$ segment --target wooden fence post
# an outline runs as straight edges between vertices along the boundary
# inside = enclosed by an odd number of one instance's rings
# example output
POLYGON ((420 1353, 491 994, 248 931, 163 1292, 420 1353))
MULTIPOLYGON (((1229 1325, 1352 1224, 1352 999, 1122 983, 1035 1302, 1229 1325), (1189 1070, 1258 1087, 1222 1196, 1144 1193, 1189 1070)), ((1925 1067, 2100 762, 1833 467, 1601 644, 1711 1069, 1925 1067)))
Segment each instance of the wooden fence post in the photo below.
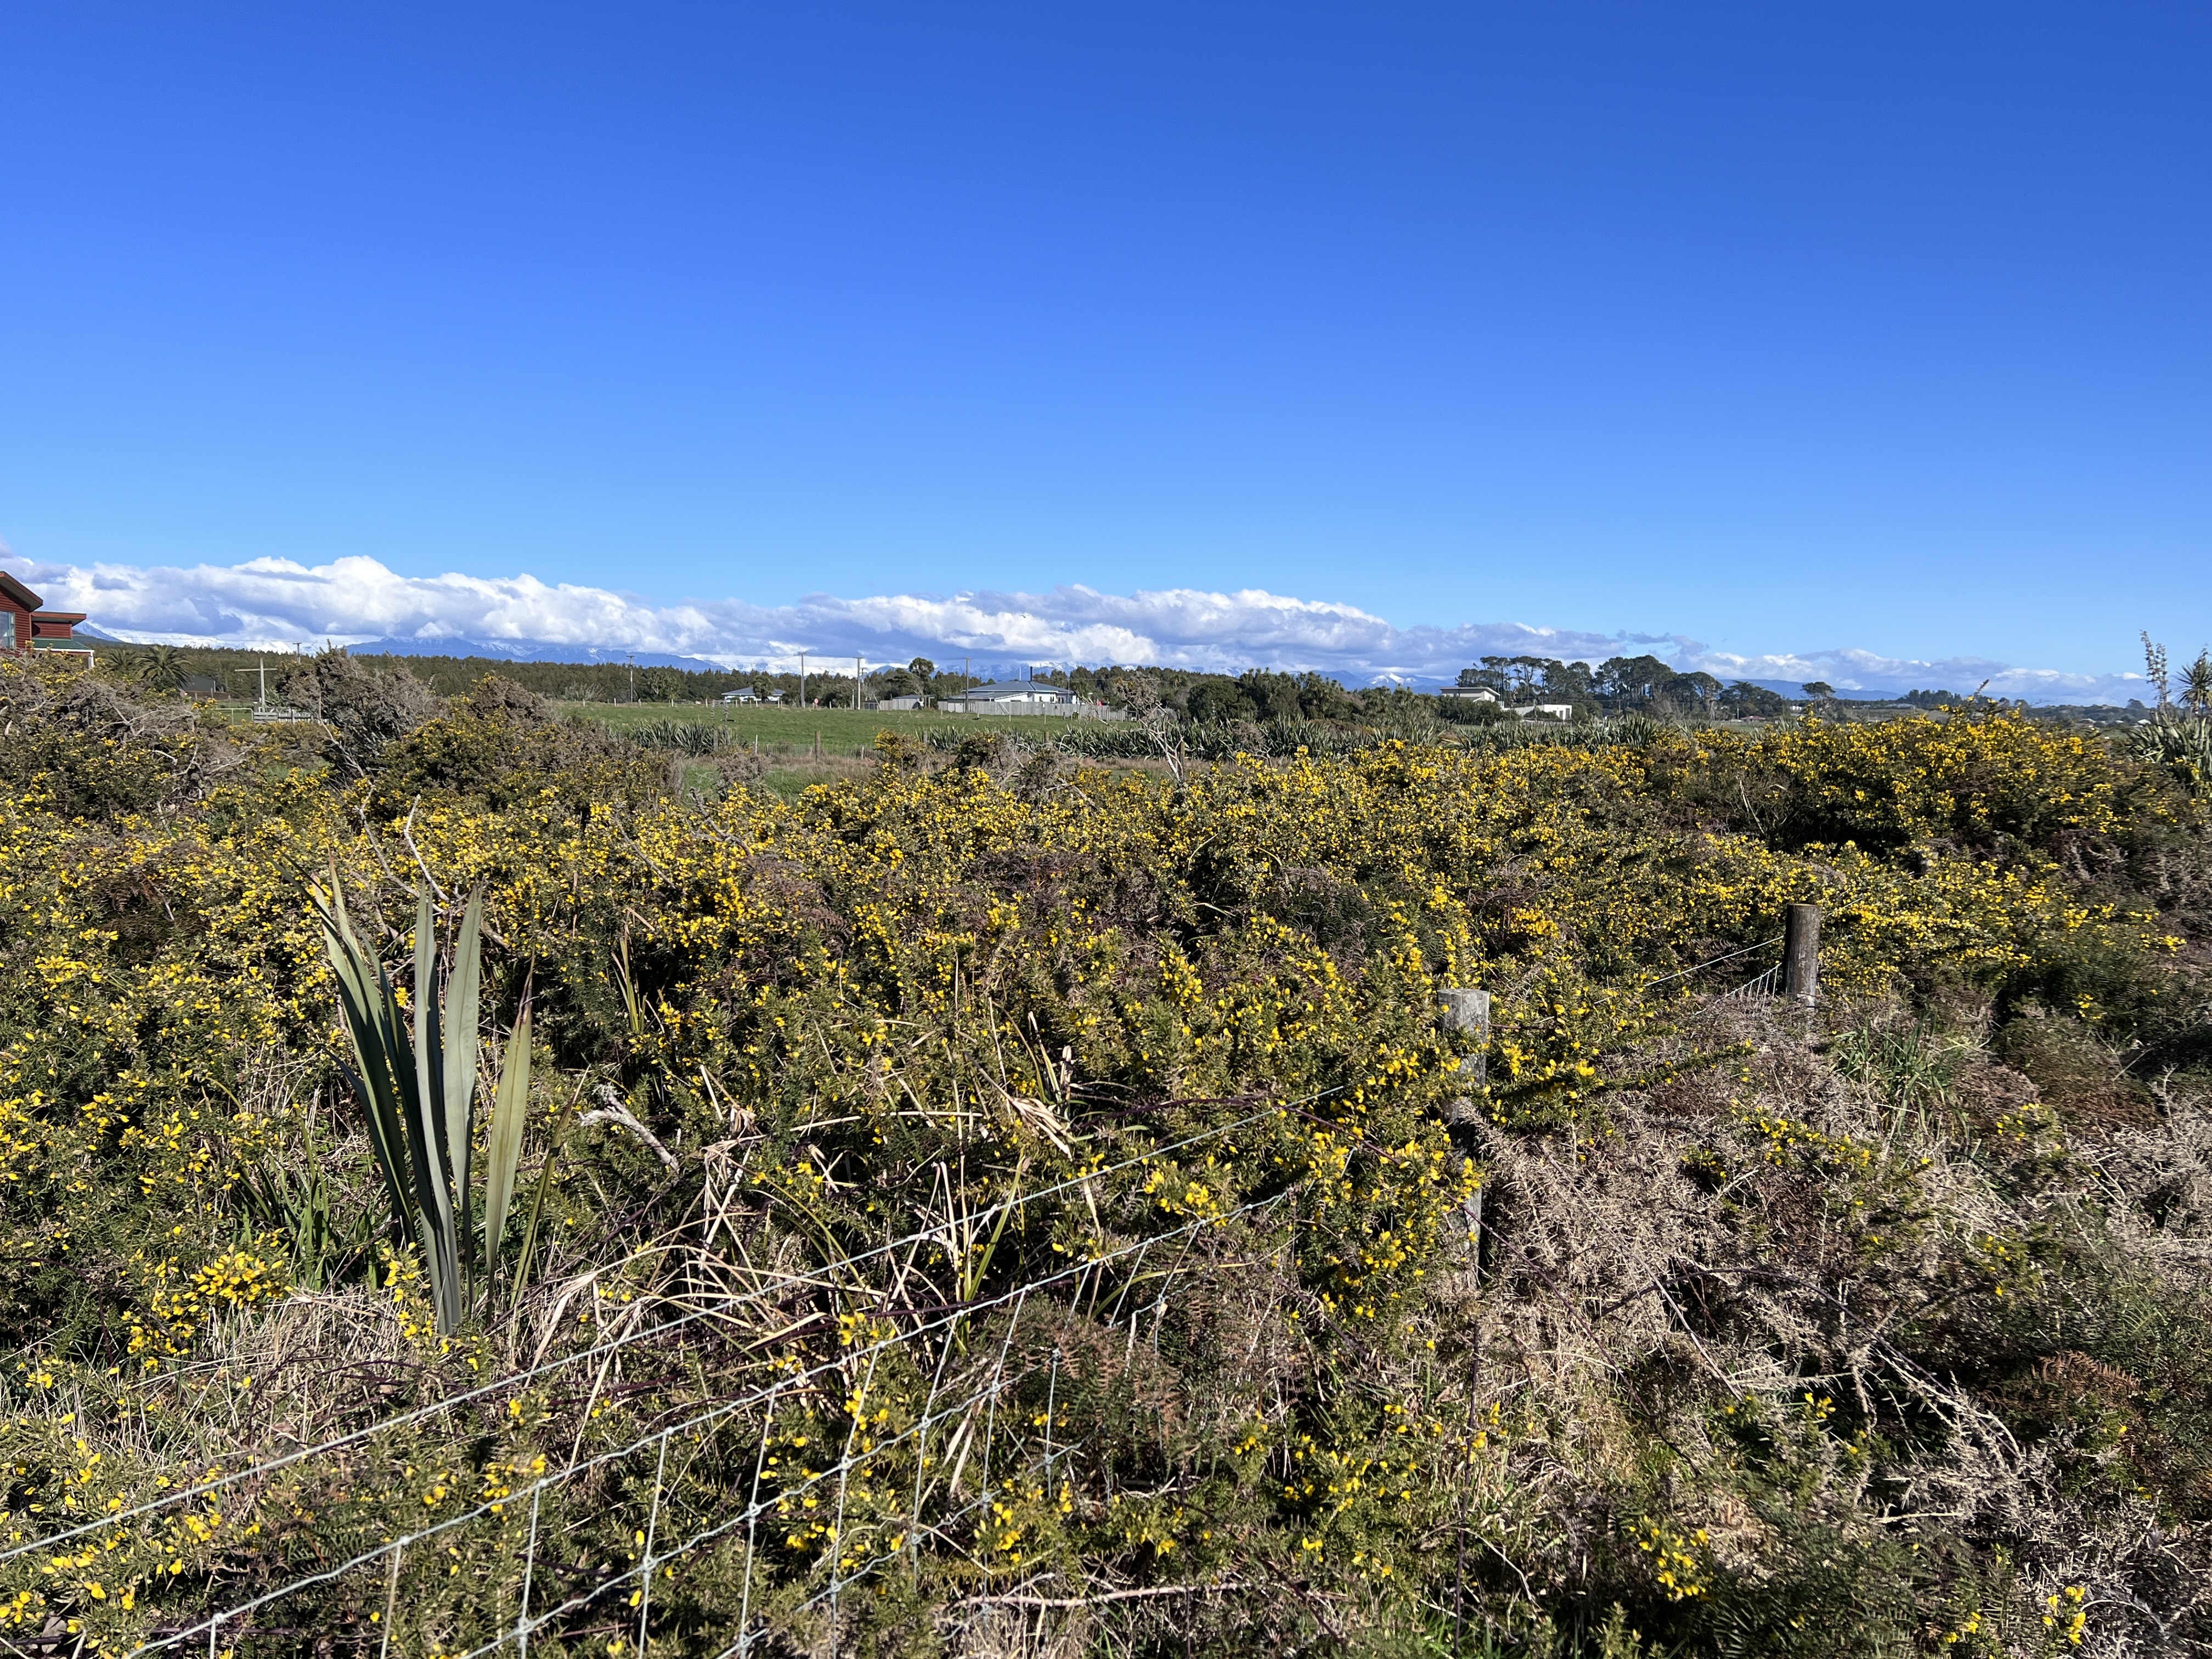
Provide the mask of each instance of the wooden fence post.
MULTIPOLYGON (((1486 1081, 1486 1050, 1490 1040, 1492 994, 1486 990, 1455 988, 1440 993, 1440 1014, 1445 1027, 1467 1034, 1472 1052, 1462 1058, 1462 1073, 1472 1088, 1480 1089, 1486 1081)), ((1455 1146, 1464 1157, 1475 1151, 1474 1131, 1480 1109, 1470 1097, 1460 1097, 1448 1103, 1444 1119, 1455 1146)), ((1468 1231, 1469 1267, 1479 1283, 1483 1189, 1478 1185, 1463 1205, 1468 1231)))
POLYGON ((1819 976, 1819 945, 1821 921, 1820 907, 1812 904, 1791 904, 1787 910, 1784 957, 1784 994, 1810 1007, 1817 999, 1819 976))
POLYGON ((1480 1087, 1486 1082, 1486 1050, 1490 1036, 1492 994, 1486 990, 1455 988, 1442 991, 1440 1000, 1443 1021, 1449 1028, 1468 1033, 1473 1040, 1474 1051, 1463 1064, 1463 1071, 1470 1067, 1473 1086, 1480 1087))

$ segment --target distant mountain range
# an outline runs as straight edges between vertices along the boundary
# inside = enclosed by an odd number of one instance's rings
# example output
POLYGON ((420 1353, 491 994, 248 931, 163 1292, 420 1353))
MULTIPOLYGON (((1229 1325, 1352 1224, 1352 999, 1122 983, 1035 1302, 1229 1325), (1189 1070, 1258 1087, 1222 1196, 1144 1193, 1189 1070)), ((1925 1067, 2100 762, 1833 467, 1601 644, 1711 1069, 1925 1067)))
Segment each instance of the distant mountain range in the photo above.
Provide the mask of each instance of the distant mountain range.
MULTIPOLYGON (((640 666, 670 666, 700 672, 722 672, 723 665, 706 657, 645 651, 633 653, 529 640, 386 638, 353 643, 347 647, 353 655, 442 656, 520 662, 635 665, 640 666)), ((75 635, 106 645, 128 647, 138 642, 119 639, 87 623, 75 628, 75 635)), ((223 646, 216 648, 249 653, 256 650, 252 646, 223 646)), ((269 654, 282 654, 272 647, 269 654)))
MULTIPOLYGON (((709 658, 643 650, 632 653, 531 640, 507 640, 387 638, 351 643, 346 647, 352 655, 434 656, 534 663, 605 664, 676 667, 697 672, 725 672, 725 665, 709 658)), ((88 623, 80 623, 73 630, 75 637, 118 647, 142 647, 145 641, 120 639, 88 623)), ((211 647, 246 654, 257 654, 264 648, 271 658, 291 653, 284 647, 228 644, 211 647)))
POLYGON ((347 647, 352 655, 388 654, 407 656, 472 657, 520 662, 635 665, 641 666, 671 666, 700 672, 722 672, 724 665, 702 656, 574 646, 534 640, 503 640, 391 638, 356 642, 347 647))

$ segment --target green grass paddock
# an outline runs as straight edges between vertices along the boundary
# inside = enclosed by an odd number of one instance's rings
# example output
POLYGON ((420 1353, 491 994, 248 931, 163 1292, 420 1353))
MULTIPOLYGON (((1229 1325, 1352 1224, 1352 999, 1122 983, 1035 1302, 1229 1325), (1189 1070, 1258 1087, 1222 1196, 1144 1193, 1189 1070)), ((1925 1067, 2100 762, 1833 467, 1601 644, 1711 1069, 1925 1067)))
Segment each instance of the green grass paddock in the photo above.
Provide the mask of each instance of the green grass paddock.
POLYGON ((716 726, 746 740, 758 738, 763 754, 811 753, 817 733, 826 755, 856 755, 869 752, 878 732, 890 731, 918 734, 931 730, 1034 732, 1074 723, 1066 716, 987 716, 927 711, 886 711, 747 705, 556 703, 559 713, 597 721, 620 733, 652 721, 672 720, 716 726))

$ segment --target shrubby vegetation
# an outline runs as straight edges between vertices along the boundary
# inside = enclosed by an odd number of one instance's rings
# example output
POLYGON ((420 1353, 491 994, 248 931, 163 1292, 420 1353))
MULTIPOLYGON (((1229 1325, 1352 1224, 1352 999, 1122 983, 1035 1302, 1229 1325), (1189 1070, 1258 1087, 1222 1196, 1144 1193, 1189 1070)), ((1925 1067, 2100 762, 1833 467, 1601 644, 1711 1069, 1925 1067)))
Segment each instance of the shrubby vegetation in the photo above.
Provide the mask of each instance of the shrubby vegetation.
POLYGON ((542 1607, 580 1598, 532 1650, 632 1652, 639 1552, 744 1503, 757 1478, 780 1506, 749 1561, 741 1529, 650 1580, 652 1652, 720 1653, 744 1605, 781 1650, 1718 1654, 2186 1652, 2212 1642, 2212 1132, 2203 953, 2212 885, 2201 773, 2004 714, 1739 733, 1641 722, 1470 746, 1385 739, 1341 755, 1272 742, 1151 770, 885 738, 872 775, 777 803, 732 770, 703 792, 658 750, 569 724, 499 682, 436 702, 356 665, 314 667, 327 724, 232 729, 179 702, 0 664, 0 1206, 9 1547, 89 1528, 0 1560, 0 1633, 27 1651, 108 1653, 596 1456, 591 1478, 409 1553, 392 1580, 337 1577, 226 1630, 239 1653, 467 1650, 514 1617, 526 1559, 542 1607), (481 1257, 514 1264, 442 1338, 353 1098, 312 882, 335 882, 368 950, 406 961, 426 890, 441 930, 483 889, 483 1039, 503 1049, 528 993, 535 1078, 511 1218, 481 1257), (139 1523, 131 1512, 185 1482, 475 1389, 474 1403, 139 1523), (1784 906, 1824 906, 1826 1000, 1816 1011, 1724 995, 1769 964, 1784 906), (999 1377, 989 1409, 928 1438, 929 1407, 953 1375, 999 1377), (1439 1020, 1438 991, 1494 993, 1488 1048, 1439 1020), (618 1369, 533 1374, 617 1333, 638 1339, 618 1369), (833 1513, 809 1505, 839 1460, 854 1468, 833 1513), (763 1413, 701 1416, 780 1380, 763 1413))

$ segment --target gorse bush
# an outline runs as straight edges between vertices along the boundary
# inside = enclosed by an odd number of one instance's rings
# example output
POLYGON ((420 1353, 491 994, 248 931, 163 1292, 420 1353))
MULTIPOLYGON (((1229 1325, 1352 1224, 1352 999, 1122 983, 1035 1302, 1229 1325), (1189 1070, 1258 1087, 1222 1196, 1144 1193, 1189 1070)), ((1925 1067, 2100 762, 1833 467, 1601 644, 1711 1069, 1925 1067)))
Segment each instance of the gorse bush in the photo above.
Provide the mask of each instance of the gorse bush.
POLYGON ((215 1637, 239 1653, 472 1650, 538 1610, 531 1650, 720 1654, 748 1630, 775 1651, 2149 1652, 2205 1642, 2212 1471, 2204 1241, 2212 1217, 2212 1130, 2197 1085, 2204 825, 2172 772, 2008 716, 1773 732, 1498 733, 1498 744, 1249 745, 1162 774, 887 739, 874 772, 781 803, 740 787, 705 802, 654 752, 480 689, 345 763, 319 732, 226 731, 4 664, 12 794, 0 807, 0 1309, 12 1350, 0 1634, 46 1650, 118 1653, 367 1553, 373 1561, 236 1614, 215 1637), (385 1024, 486 1058, 408 1127, 396 1043, 385 1061, 408 1159, 363 1107, 315 886, 351 920, 354 986, 391 981, 385 1024), (1788 904, 1825 907, 1824 1006, 1719 998, 1767 969, 1788 904), (482 891, 479 1012, 419 964, 482 891), (1439 1017, 1443 988, 1493 993, 1487 1048, 1439 1017), (493 1084, 527 985, 528 1098, 493 1084), (453 1263, 439 1259, 419 1174, 443 1176, 453 1263), (470 1253, 520 1293, 455 1297, 470 1253), (236 1480, 258 1459, 350 1435, 344 1445, 236 1480))

